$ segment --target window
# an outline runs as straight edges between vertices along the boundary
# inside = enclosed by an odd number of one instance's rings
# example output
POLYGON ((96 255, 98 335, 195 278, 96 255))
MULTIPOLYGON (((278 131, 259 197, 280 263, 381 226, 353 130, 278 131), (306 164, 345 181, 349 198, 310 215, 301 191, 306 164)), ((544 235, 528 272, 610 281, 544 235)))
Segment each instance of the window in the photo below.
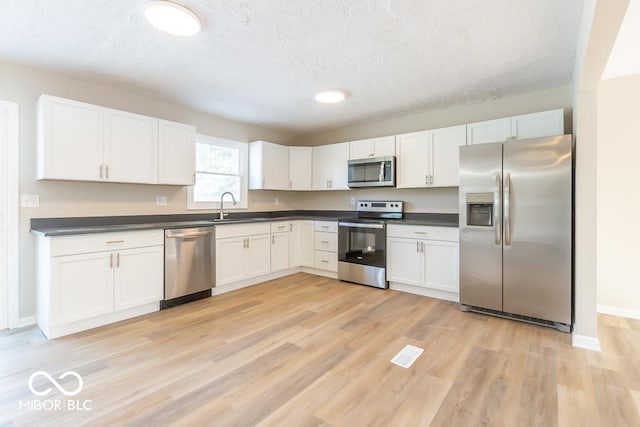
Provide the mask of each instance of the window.
POLYGON ((197 135, 196 142, 196 184, 188 188, 188 196, 187 209, 219 209, 220 195, 229 190, 235 197, 238 203, 233 207, 229 196, 225 196, 225 207, 234 208, 247 208, 247 174, 248 144, 204 135, 197 135))

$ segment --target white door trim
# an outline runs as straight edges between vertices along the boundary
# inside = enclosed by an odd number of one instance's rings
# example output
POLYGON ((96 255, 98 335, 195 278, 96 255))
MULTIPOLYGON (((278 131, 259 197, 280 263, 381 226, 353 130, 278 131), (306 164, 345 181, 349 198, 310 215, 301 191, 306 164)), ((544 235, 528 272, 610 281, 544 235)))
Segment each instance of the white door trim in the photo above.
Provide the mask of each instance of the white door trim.
POLYGON ((19 177, 18 173, 19 151, 19 104, 0 100, 0 109, 8 113, 6 164, 0 170, 6 171, 7 195, 7 201, 14 201, 8 204, 3 227, 6 231, 7 247, 7 265, 6 274, 0 277, 0 329, 7 326, 10 328, 18 326, 19 312, 19 282, 18 278, 19 262, 19 177))

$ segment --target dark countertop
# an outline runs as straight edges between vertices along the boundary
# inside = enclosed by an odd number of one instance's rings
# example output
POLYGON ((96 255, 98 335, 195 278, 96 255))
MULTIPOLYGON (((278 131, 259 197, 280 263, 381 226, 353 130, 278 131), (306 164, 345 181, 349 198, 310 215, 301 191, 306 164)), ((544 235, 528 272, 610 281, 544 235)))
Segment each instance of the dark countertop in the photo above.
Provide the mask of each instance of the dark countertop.
MULTIPOLYGON (((201 227, 269 221, 304 220, 326 220, 333 221, 343 218, 355 218, 355 211, 278 211, 276 212, 252 212, 232 213, 224 221, 216 220, 216 213, 198 214, 157 215, 133 216, 56 218, 35 218, 31 220, 31 231, 42 236, 55 236, 113 232, 175 228, 201 227)), ((405 213, 405 218, 401 220, 387 220, 387 224, 399 224, 433 226, 458 227, 458 214, 405 213)))

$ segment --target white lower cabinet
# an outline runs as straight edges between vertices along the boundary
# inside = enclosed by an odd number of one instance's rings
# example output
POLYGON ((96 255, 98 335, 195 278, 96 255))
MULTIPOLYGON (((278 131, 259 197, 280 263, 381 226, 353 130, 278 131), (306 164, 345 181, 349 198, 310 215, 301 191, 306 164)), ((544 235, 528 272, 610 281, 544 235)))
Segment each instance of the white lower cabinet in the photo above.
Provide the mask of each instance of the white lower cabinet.
POLYGON ((314 222, 307 220, 301 220, 299 221, 292 221, 291 224, 289 240, 289 262, 290 268, 301 267, 314 267, 314 222))
POLYGON ((459 253, 458 228, 416 226, 408 225, 392 225, 387 227, 387 279, 390 283, 390 288, 455 301, 459 300, 459 253))
POLYGON ((267 274, 271 271, 271 229, 269 223, 251 223, 247 224, 236 224, 216 226, 216 287, 267 274))
POLYGON ((289 242, 290 238, 288 230, 287 232, 282 232, 272 233, 271 238, 271 272, 281 271, 289 268, 289 242))
POLYGON ((163 229, 131 232, 65 236, 38 237, 38 271, 37 324, 48 338, 61 336, 158 310, 160 301, 163 297, 163 282, 164 242, 163 229))
POLYGON ((110 264, 113 253, 98 252, 98 253, 81 254, 55 257, 51 259, 51 312, 52 316, 50 322, 54 325, 61 325, 113 312, 114 295, 113 270, 110 264))
POLYGON ((333 272, 337 272, 337 221, 314 221, 314 262, 313 267, 320 270, 324 270, 333 272))
POLYGON ((130 249, 117 252, 114 261, 115 267, 114 272, 115 276, 114 285, 114 305, 116 311, 158 301, 163 299, 163 286, 157 286, 164 283, 164 249, 155 245, 154 247, 130 249))

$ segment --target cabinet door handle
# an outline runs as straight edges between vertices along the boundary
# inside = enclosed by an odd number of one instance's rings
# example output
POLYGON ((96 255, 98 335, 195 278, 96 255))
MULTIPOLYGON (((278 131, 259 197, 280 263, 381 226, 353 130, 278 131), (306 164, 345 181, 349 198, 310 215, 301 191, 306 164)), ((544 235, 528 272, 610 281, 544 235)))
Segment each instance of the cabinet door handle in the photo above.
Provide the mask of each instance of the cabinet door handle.
POLYGON ((420 252, 420 242, 418 241, 416 241, 416 252, 420 252))
POLYGON ((108 181, 109 177, 109 165, 106 165, 105 168, 105 177, 108 181))
POLYGON ((271 237, 272 245, 276 244, 275 243, 275 237, 273 234, 271 237))
POLYGON ((99 170, 99 178, 102 179, 103 177, 103 165, 100 165, 99 170))
POLYGON ((119 268, 120 266, 120 253, 117 253, 116 256, 116 267, 119 268))
POLYGON ((327 260, 321 260, 321 262, 325 263, 329 263, 329 261, 327 260))
POLYGON ((325 244, 329 244, 331 242, 327 241, 321 241, 321 243, 325 244))
POLYGON ((414 231, 414 234, 426 235, 427 233, 428 232, 420 231, 414 231))
POLYGON ((113 267, 113 253, 111 253, 110 256, 109 268, 112 269, 113 267))
POLYGON ((245 239, 247 240, 247 248, 251 247, 250 246, 250 238, 245 239))
POLYGON ((290 179, 289 183, 289 187, 291 190, 292 186, 292 182, 290 179))
POLYGON ((424 253, 424 242, 420 242, 421 252, 424 253))
POLYGON ((292 232, 292 223, 290 223, 289 226, 289 231, 292 232))
POLYGON ((115 240, 111 241, 106 241, 106 244, 120 244, 126 242, 123 240, 115 240))

